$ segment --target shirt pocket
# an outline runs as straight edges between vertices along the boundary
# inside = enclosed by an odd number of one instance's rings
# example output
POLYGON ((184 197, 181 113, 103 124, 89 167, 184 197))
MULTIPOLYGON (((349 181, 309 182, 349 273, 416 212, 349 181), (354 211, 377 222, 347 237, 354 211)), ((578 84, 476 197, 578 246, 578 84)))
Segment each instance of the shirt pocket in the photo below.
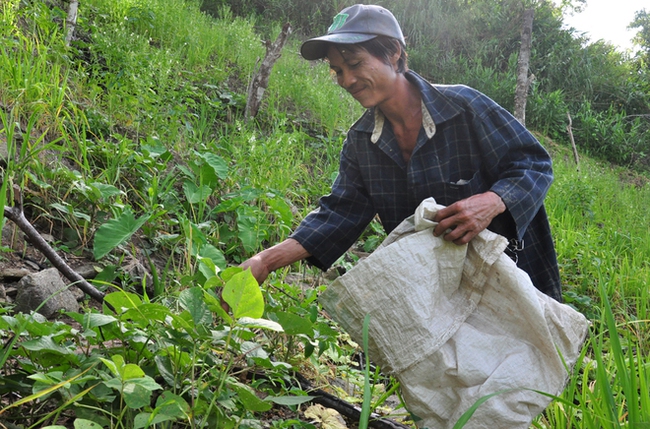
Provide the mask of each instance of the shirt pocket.
POLYGON ((481 171, 477 171, 470 179, 463 179, 453 182, 441 182, 436 184, 433 190, 433 196, 439 204, 447 206, 476 194, 488 191, 490 186, 485 180, 481 171))

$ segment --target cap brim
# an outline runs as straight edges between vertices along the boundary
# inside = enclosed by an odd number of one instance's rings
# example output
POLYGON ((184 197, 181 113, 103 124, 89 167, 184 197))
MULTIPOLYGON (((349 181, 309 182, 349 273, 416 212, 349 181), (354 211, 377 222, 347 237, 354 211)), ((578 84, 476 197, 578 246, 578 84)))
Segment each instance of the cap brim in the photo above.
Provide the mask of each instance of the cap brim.
POLYGON ((362 43, 378 36, 360 33, 336 33, 310 39, 303 43, 300 50, 302 57, 308 60, 316 60, 326 57, 330 44, 351 44, 362 43))

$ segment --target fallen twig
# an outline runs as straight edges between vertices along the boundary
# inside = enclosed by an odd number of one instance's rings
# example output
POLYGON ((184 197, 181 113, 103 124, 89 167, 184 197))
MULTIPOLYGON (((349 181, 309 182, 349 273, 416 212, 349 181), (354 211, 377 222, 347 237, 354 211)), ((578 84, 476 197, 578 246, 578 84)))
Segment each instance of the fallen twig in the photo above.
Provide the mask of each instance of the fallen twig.
POLYGON ((16 197, 14 198, 15 206, 11 207, 4 206, 4 213, 5 217, 14 222, 25 234, 29 240, 52 264, 56 268, 68 279, 76 285, 81 290, 100 303, 104 303, 104 298, 105 294, 94 287, 84 279, 81 275, 76 272, 60 257, 31 224, 25 217, 23 212, 19 189, 14 188, 16 197))

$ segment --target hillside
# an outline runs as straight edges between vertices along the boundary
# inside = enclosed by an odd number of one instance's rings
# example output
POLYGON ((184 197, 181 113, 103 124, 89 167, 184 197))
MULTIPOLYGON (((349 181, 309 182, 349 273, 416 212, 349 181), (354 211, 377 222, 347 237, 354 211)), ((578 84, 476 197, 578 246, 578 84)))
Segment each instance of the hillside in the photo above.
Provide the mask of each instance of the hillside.
MULTIPOLYGON (((85 294, 79 309, 49 319, 14 312, 15 277, 4 276, 8 299, 0 296, 0 427, 141 427, 298 428, 326 427, 324 411, 311 408, 312 389, 296 381, 299 372, 315 387, 348 403, 363 404, 365 380, 373 385, 372 398, 365 401, 376 413, 413 425, 397 396, 396 380, 363 367, 361 348, 324 313, 317 299, 332 278, 302 263, 274 273, 261 287, 236 265, 252 254, 285 238, 330 186, 336 174, 340 147, 347 127, 361 114, 361 108, 333 82, 326 64, 303 61, 298 54, 301 33, 296 31, 275 65, 259 116, 248 122, 243 117, 248 83, 265 51, 264 40, 274 40, 282 26, 236 15, 226 7, 217 9, 216 18, 201 12, 198 3, 183 0, 91 1, 81 3, 72 41, 66 47, 68 2, 10 2, 3 5, 0 71, 0 142, 5 148, 2 182, 5 208, 23 204, 25 215, 70 267, 93 267, 87 281, 105 296, 104 305, 85 294), (230 304, 229 312, 222 309, 221 296, 230 304)), ((648 390, 649 339, 648 288, 650 281, 650 181, 647 174, 648 129, 642 112, 592 108, 551 87, 531 95, 529 125, 554 158, 555 181, 546 201, 560 263, 565 301, 590 318, 593 329, 567 388, 533 424, 538 428, 602 428, 641 425, 650 421, 648 390), (565 130, 566 111, 574 101, 582 110, 574 114, 574 132, 579 150, 579 165, 575 163, 565 130)), ((5 216, 1 271, 37 272, 52 265, 5 216)), ((484 82, 487 95, 505 100, 509 92, 507 70, 488 64, 470 64, 468 57, 448 57, 446 63, 465 83, 484 82)), ((385 237, 378 222, 374 222, 356 246, 337 262, 333 275, 349 269, 385 237)), ((647 92, 641 82, 628 80, 630 108, 642 109, 647 92)), ((413 64, 427 68, 422 41, 413 48, 413 64)), ((540 88, 557 78, 540 76, 540 88)))

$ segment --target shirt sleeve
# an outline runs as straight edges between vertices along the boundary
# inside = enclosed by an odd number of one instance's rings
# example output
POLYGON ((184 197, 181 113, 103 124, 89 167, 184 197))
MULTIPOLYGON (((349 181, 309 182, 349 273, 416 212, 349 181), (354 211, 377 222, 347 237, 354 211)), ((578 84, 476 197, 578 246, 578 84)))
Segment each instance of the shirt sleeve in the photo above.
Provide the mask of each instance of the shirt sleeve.
POLYGON ((553 180, 552 163, 550 156, 533 135, 515 118, 503 108, 492 102, 490 107, 482 110, 475 120, 481 147, 484 153, 487 168, 496 180, 490 189, 501 197, 516 224, 518 239, 522 238, 528 226, 542 206, 544 199, 553 180))
POLYGON ((341 151, 339 173, 332 187, 331 193, 321 198, 319 202, 319 207, 306 216, 290 237, 296 240, 312 255, 307 261, 325 271, 346 251, 353 245, 376 214, 375 209, 364 186, 357 162, 352 143, 347 139, 341 151))

